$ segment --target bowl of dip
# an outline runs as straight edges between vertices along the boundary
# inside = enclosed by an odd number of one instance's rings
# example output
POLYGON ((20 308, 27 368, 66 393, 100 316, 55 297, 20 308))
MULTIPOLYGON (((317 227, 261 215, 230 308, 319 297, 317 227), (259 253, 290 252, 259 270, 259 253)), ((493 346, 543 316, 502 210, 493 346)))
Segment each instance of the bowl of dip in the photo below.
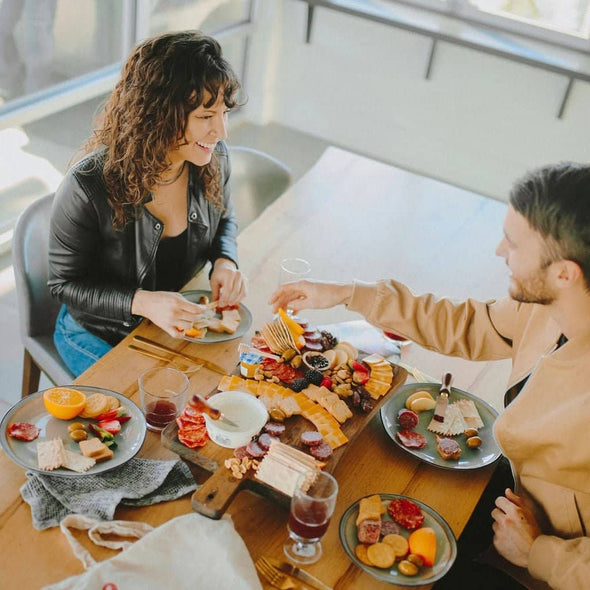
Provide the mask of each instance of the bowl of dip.
POLYGON ((227 418, 238 425, 237 427, 231 426, 220 419, 214 420, 205 414, 204 416, 208 433, 212 441, 223 447, 230 448, 235 448, 246 445, 252 437, 259 433, 268 420, 268 413, 265 405, 251 393, 235 390, 217 393, 206 400, 211 406, 219 410, 227 418))

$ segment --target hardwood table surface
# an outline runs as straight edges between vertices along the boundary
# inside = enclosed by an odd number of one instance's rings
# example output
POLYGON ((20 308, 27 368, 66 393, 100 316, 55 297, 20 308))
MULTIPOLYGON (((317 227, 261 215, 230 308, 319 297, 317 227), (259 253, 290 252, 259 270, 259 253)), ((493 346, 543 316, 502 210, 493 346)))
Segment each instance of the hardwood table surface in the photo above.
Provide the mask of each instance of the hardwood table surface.
MULTIPOLYGON (((244 303, 253 314, 253 324, 241 341, 248 341, 255 330, 273 317, 267 302, 278 281, 279 261, 286 257, 303 257, 311 262, 313 277, 331 280, 398 278, 419 292, 430 291, 454 297, 472 296, 482 298, 502 296, 507 286, 504 262, 494 258, 494 248, 500 237, 506 204, 335 148, 328 148, 316 165, 238 236, 241 267, 249 278, 249 294, 244 303)), ((493 472, 493 466, 467 471, 442 470, 421 462, 393 445, 377 415, 349 447, 334 472, 340 487, 336 510, 323 543, 324 555, 317 564, 305 568, 335 589, 373 589, 393 587, 373 578, 352 563, 341 546, 337 530, 340 517, 350 504, 369 493, 402 493, 426 503, 444 517, 458 538, 493 472)), ((0 450, 0 571, 10 587, 34 589, 84 571, 58 527, 41 531, 33 529, 30 510, 18 491, 26 480, 25 471, 0 450)), ((287 510, 250 492, 240 492, 227 510, 254 560, 263 555, 282 558, 282 545, 286 538, 287 510)), ((139 404, 137 377, 144 370, 162 363, 127 349, 131 335, 78 378, 75 384, 96 386, 120 392, 139 404)), ((236 367, 238 340, 206 345, 172 339, 155 326, 145 322, 133 332, 218 363, 230 372, 236 367)), ((118 508, 115 518, 159 524, 192 511, 189 497, 141 508, 118 508)), ((341 307, 332 309, 301 314, 316 324, 360 319, 341 307)), ((170 459, 178 456, 162 446, 159 435, 149 431, 139 457, 170 459)), ((204 368, 190 378, 190 392, 207 394, 218 384, 220 376, 204 368)), ((91 546, 83 532, 74 534, 98 560, 114 555, 114 551, 91 546)), ((186 288, 207 288, 206 273, 200 274, 186 288)), ((481 381, 488 380, 494 371, 487 364, 481 381)))

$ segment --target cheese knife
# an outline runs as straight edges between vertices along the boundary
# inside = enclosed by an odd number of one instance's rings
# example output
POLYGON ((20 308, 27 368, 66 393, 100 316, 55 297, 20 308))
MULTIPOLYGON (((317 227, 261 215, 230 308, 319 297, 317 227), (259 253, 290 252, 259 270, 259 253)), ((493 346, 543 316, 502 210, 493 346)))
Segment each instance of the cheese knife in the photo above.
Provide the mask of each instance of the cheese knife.
POLYGON ((272 558, 266 558, 274 567, 288 575, 301 581, 317 590, 331 590, 333 589, 314 576, 303 570, 289 563, 280 561, 272 558))
POLYGON ((200 412, 207 414, 211 419, 215 420, 219 420, 233 427, 237 428, 240 426, 228 418, 218 409, 213 407, 204 399, 200 396, 195 393, 189 401, 189 405, 193 407, 200 412))
POLYGON ((218 365, 212 362, 202 358, 188 355, 184 353, 177 351, 159 343, 138 335, 133 337, 134 341, 151 346, 157 349, 179 357, 191 362, 200 364, 209 369, 222 375, 226 375, 227 371, 218 365))
POLYGON ((437 399, 433 419, 442 423, 444 420, 448 404, 448 399, 451 392, 450 388, 452 379, 452 374, 448 372, 443 375, 441 387, 437 399))

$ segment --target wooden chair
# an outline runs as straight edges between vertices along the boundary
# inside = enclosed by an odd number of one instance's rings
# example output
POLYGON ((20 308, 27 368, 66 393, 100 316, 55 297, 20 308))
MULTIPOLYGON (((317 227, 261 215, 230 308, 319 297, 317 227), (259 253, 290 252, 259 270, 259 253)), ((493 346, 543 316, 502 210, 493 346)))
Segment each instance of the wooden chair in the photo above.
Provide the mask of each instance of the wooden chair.
POLYGON ((255 149, 241 146, 230 146, 229 151, 231 166, 231 176, 230 180, 234 207, 240 231, 260 215, 266 207, 270 204, 286 190, 292 182, 292 175, 290 169, 277 159, 265 153, 255 149))
POLYGON ((49 225, 53 193, 35 200, 21 215, 15 227, 12 254, 17 296, 20 329, 24 350, 22 393, 23 397, 38 390, 41 370, 55 385, 65 385, 72 382, 74 377, 62 360, 53 342, 53 334, 55 323, 61 304, 51 296, 47 283, 48 277, 48 259, 49 225))

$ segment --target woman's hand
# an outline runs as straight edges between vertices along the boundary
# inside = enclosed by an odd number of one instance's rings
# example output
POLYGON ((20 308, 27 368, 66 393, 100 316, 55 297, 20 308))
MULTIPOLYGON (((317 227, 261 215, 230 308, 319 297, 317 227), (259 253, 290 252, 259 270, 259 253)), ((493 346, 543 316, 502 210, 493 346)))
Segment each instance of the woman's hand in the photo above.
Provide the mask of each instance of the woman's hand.
POLYGON ((132 301, 132 313, 147 318, 157 325, 174 338, 182 338, 185 330, 191 328, 197 316, 201 314, 206 310, 205 306, 190 302, 178 293, 163 291, 153 291, 137 290, 132 301))
POLYGON ((220 258, 215 261, 210 279, 210 283, 212 294, 212 301, 218 301, 218 307, 224 307, 238 304, 247 294, 247 279, 237 268, 234 262, 228 259, 220 258))
POLYGON ((269 302, 275 312, 278 308, 289 309, 296 313, 304 309, 322 309, 334 307, 339 304, 347 304, 351 298, 352 292, 352 284, 334 283, 305 280, 282 284, 273 294, 269 302))
POLYGON ((530 550, 534 541, 541 533, 540 527, 531 511, 524 503, 521 497, 515 494, 510 489, 506 489, 505 496, 501 496, 496 499, 496 508, 490 513, 495 522, 492 526, 494 533, 493 544, 499 554, 512 563, 521 567, 527 567, 530 550))

